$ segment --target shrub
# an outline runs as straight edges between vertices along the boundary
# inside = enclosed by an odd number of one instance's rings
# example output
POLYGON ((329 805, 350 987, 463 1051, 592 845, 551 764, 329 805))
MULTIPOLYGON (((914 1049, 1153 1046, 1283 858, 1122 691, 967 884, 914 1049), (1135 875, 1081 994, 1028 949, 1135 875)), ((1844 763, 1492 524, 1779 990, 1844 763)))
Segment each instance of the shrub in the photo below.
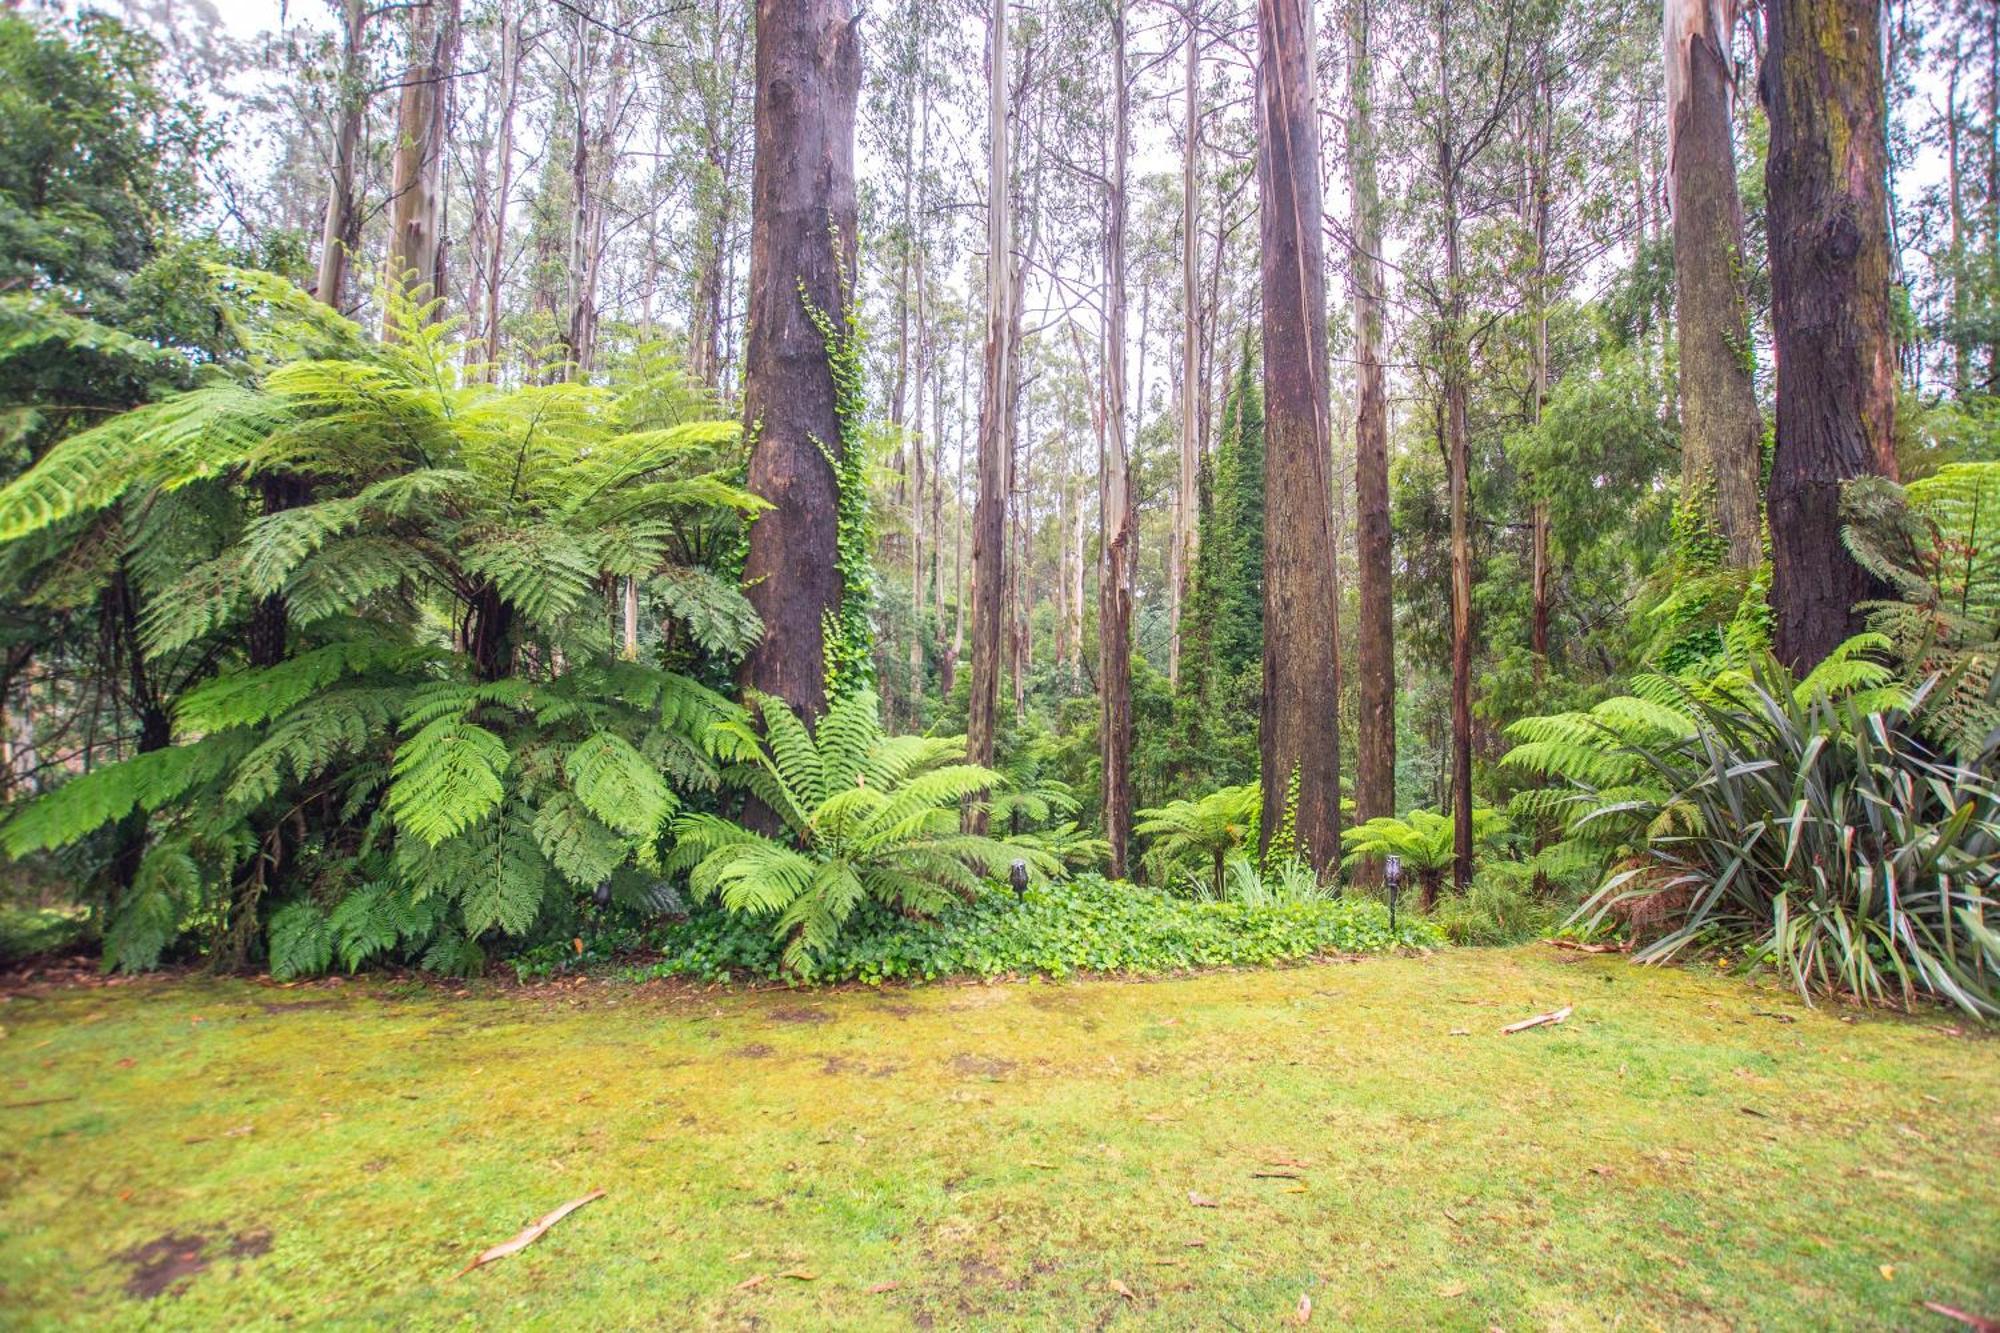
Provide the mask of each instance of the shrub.
POLYGON ((1870 710, 1795 690, 1785 668, 1766 657, 1740 691, 1714 698, 1686 690, 1680 702, 1693 723, 1691 734, 1628 742, 1618 752, 1651 774, 1640 794, 1601 803, 1586 819, 1636 820, 1648 830, 1645 850, 1636 863, 1611 876, 1578 915, 1595 923, 1614 910, 1655 905, 1667 931, 1636 957, 1663 961, 1698 941, 1743 948, 1780 966, 1802 993, 1839 990, 1870 1003, 1928 993, 1984 1017, 2000 1015, 2000 925, 1993 918, 2000 854, 2000 731, 1966 764, 1951 763, 1919 739, 1935 680, 1915 692, 1907 708, 1870 710))
MULTIPOLYGON (((1589 709, 1518 719, 1505 732, 1515 744, 1500 760, 1504 770, 1539 783, 1513 795, 1507 812, 1514 826, 1537 836, 1533 870, 1546 879, 1583 889, 1600 885, 1608 867, 1640 856, 1662 813, 1672 819, 1671 778, 1647 757, 1697 735, 1699 705, 1747 706, 1755 702, 1755 673, 1769 656, 1763 647, 1732 648, 1727 664, 1673 674, 1643 674, 1630 681, 1630 693, 1606 699, 1589 709)), ((1890 646, 1882 636, 1867 633, 1845 641, 1803 680, 1772 678, 1775 686, 1800 708, 1816 697, 1844 701, 1862 709, 1897 707, 1907 695, 1878 657, 1890 646)))
MULTIPOLYGON (((1426 911, 1434 905, 1443 875, 1453 866, 1455 837, 1451 816, 1419 809, 1402 818, 1379 817, 1352 828, 1343 835, 1344 867, 1363 861, 1395 856, 1417 877, 1426 911)), ((1474 846, 1489 845, 1504 834, 1507 822, 1494 810, 1476 807, 1472 811, 1474 846)))
POLYGON ((1194 800, 1180 799, 1158 808, 1139 810, 1134 834, 1150 841, 1145 859, 1152 877, 1163 882, 1198 870, 1207 873, 1214 897, 1225 895, 1226 862, 1232 853, 1257 844, 1261 794, 1260 783, 1223 788, 1194 800))
POLYGON ((639 974, 716 981, 734 976, 833 982, 925 981, 955 975, 1029 974, 1062 977, 1082 972, 1158 974, 1203 967, 1261 965, 1327 955, 1439 946, 1443 938, 1431 924, 1405 916, 1392 937, 1386 907, 1368 900, 1319 901, 1262 907, 1233 902, 1192 902, 1152 889, 1087 876, 1032 886, 1023 897, 990 885, 971 900, 953 902, 931 920, 909 920, 876 903, 860 907, 832 947, 789 968, 780 943, 756 921, 707 907, 654 936, 663 958, 639 974))
POLYGON ((961 831, 961 805, 1000 780, 993 770, 964 762, 964 739, 884 735, 874 693, 861 690, 835 701, 811 732, 781 699, 763 697, 761 733, 744 719, 720 724, 750 757, 725 775, 748 792, 783 825, 782 836, 767 836, 716 815, 692 812, 675 821, 670 869, 686 869, 694 896, 769 922, 770 932, 785 942, 784 963, 797 969, 832 949, 849 917, 866 901, 909 913, 934 914, 958 897, 973 897, 983 875, 996 875, 1017 858, 1039 874, 1063 874, 1062 863, 1037 847, 961 831))
POLYGON ((1287 857, 1261 869, 1251 856, 1235 851, 1226 858, 1220 893, 1215 890, 1212 883, 1190 873, 1184 880, 1192 891, 1188 896, 1200 900, 1233 902, 1255 907, 1278 906, 1329 900, 1338 896, 1336 885, 1322 881, 1310 864, 1296 857, 1287 857))
POLYGON ((1451 943, 1461 945, 1509 945, 1546 937, 1558 930, 1566 915, 1565 906, 1536 891, 1534 865, 1521 861, 1493 860, 1482 864, 1465 892, 1442 897, 1430 919, 1451 943))

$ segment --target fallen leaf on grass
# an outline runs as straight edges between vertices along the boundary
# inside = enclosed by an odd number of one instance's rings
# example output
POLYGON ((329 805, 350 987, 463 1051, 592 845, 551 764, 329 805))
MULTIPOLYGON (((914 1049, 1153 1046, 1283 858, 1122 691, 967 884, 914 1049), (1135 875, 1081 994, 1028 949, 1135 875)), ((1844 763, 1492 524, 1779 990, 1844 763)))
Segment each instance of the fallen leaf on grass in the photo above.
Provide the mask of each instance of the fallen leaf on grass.
POLYGON ((805 1282, 815 1281, 818 1277, 817 1273, 801 1268, 784 1271, 778 1276, 788 1279, 805 1282))
POLYGON ((1890 1264, 1885 1263, 1878 1266, 1878 1271, 1885 1280, 1894 1280, 1895 1274, 1894 1266, 1890 1264))
POLYGON ((1304 1181, 1297 1181, 1281 1188, 1280 1192, 1291 1194, 1303 1193, 1308 1192, 1308 1187, 1304 1181))
POLYGON ((1216 1208, 1220 1206, 1217 1201, 1202 1195, 1190 1189, 1187 1194, 1188 1200, 1192 1206, 1200 1208, 1216 1208))
POLYGON ((566 1203, 535 1221, 514 1237, 484 1251, 455 1276, 461 1276, 487 1264, 521 1251, 538 1239, 557 1223, 576 1210, 606 1194, 603 1189, 596 1189, 581 1197, 566 1203))
POLYGON ((1111 1290, 1128 1301, 1136 1301, 1135 1293, 1123 1282, 1115 1278, 1109 1280, 1108 1284, 1111 1290))
POLYGON ((1738 1109, 1744 1114, 1759 1118, 1770 1118, 1768 1113, 1753 1107, 1747 1106, 1742 1106, 1738 1109))
POLYGON ((1450 1030, 1449 1035, 1455 1037, 1468 1036, 1473 1035, 1469 1029, 1457 1028, 1450 1030))
POLYGON ((1252 1171, 1251 1176, 1255 1179, 1276 1179, 1297 1180, 1301 1178, 1300 1174, 1297 1170, 1279 1169, 1275 1170, 1252 1171))
POLYGON ((1192 1248, 1200 1248, 1205 1247, 1206 1243, 1204 1238, 1196 1237, 1186 1239, 1183 1243, 1185 1247, 1192 1248))
POLYGON ((1561 1024, 1573 1013, 1571 1006, 1565 1006, 1559 1009, 1536 1015, 1506 1026, 1501 1030, 1504 1036, 1541 1026, 1561 1024))
POLYGON ((1040 1160, 1029 1159, 1025 1164, 1030 1167, 1036 1169, 1052 1171, 1061 1169, 1056 1164, 1040 1160))
POLYGON ((1275 1157, 1267 1160, 1267 1165, 1278 1167, 1284 1167, 1302 1169, 1310 1169, 1313 1164, 1304 1160, 1288 1157, 1275 1157))
POLYGON ((1932 1301, 1923 1301, 1923 1308, 1944 1317, 1963 1324, 1979 1333, 2000 1333, 2000 1321, 1973 1314, 1932 1301))
POLYGON ((759 1274, 736 1284, 735 1289, 739 1291, 750 1290, 760 1286, 769 1280, 770 1274, 759 1274))
POLYGON ((874 1284, 866 1289, 866 1294, 882 1294, 900 1289, 901 1283, 896 1281, 886 1281, 874 1284))
POLYGON ((1441 1299, 1454 1299, 1465 1294, 1467 1287, 1462 1283, 1452 1283, 1437 1289, 1436 1295, 1441 1299))
POLYGON ((1555 938, 1548 941, 1555 948, 1591 954, 1621 953, 1626 951, 1626 945, 1614 942, 1585 942, 1559 938, 1555 938))
POLYGON ((1313 1310, 1313 1305, 1309 1294, 1302 1294, 1300 1298, 1294 1314, 1294 1322, 1300 1325, 1304 1325, 1310 1322, 1313 1310))

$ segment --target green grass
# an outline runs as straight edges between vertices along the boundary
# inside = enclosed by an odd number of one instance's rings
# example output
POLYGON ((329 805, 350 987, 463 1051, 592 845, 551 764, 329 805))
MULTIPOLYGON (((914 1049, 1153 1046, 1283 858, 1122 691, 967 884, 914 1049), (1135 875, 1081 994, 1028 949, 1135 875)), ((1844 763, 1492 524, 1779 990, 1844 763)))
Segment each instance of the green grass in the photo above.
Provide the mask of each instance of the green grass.
POLYGON ((31 1327, 492 1326, 1273 1327, 1310 1294, 1316 1327, 1947 1327, 1921 1301, 2000 1314, 2000 1189, 1990 1150, 2000 1126, 2000 1046, 1946 1016, 1844 1020, 1772 989, 1534 947, 1138 983, 943 985, 910 991, 727 993, 604 984, 454 993, 377 981, 308 987, 168 978, 0 1005, 0 1324, 31 1327), (455 1280, 474 1253, 593 1186, 610 1191, 522 1253, 455 1280), (132 1294, 138 1259, 189 1254, 201 1265, 153 1298, 132 1294), (1503 1038, 1502 1024, 1568 1002, 1569 1023, 1503 1038))

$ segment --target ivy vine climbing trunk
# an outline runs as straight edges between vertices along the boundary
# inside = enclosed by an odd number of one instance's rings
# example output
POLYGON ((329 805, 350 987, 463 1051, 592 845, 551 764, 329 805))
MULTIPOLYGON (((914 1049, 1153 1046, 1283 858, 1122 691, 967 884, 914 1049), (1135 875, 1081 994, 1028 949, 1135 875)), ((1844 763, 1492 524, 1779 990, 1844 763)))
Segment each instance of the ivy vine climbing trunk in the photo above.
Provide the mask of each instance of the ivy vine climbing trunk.
MULTIPOLYGON (((968 757, 974 764, 990 765, 994 758, 1002 648, 1007 533, 1006 512, 1013 430, 1015 295, 1009 159, 1009 72, 1006 0, 993 0, 989 21, 989 130, 986 283, 987 327, 978 440, 972 542, 971 672, 968 708, 968 757)), ((982 803, 974 803, 968 812, 968 828, 984 833, 987 823, 982 803)))
POLYGON ((1104 551, 1099 593, 1099 639, 1100 747, 1105 835, 1111 850, 1109 867, 1112 878, 1124 879, 1133 814, 1132 775, 1131 621, 1136 570, 1137 512, 1130 471, 1125 373, 1127 309, 1125 263, 1126 241, 1126 181, 1129 152, 1129 95, 1126 64, 1126 17, 1124 0, 1112 0, 1112 166, 1107 192, 1106 274, 1105 453, 1101 520, 1104 551))
POLYGON ((1732 139, 1735 74, 1732 41, 1737 14, 1736 0, 1667 0, 1664 11, 1669 186, 1673 229, 1682 439, 1682 504, 1722 541, 1730 565, 1752 568, 1762 560, 1759 488, 1762 426, 1752 378, 1752 357, 1745 313, 1743 231, 1732 139))
POLYGON ((1339 863, 1338 598, 1332 527, 1331 452, 1318 134, 1306 0, 1259 0, 1259 48, 1261 63, 1258 134, 1266 439, 1266 490, 1263 676, 1261 705, 1262 839, 1267 852, 1274 840, 1285 841, 1319 871, 1339 863))
POLYGON ((745 424, 752 441, 747 487, 771 506, 751 523, 743 586, 765 628, 738 673, 746 689, 781 698, 810 725, 824 712, 829 688, 828 628, 840 626, 843 597, 840 463, 846 457, 835 351, 821 328, 844 334, 857 224, 853 158, 854 128, 861 69, 858 36, 849 0, 759 0, 756 27, 749 334, 746 356, 745 424))
MULTIPOLYGON (((1371 50, 1370 0, 1348 0, 1348 71, 1350 103, 1347 130, 1351 186, 1352 289, 1356 388, 1355 457, 1359 623, 1356 642, 1357 742, 1355 821, 1394 815, 1396 740, 1392 563, 1393 555, 1390 516, 1381 207, 1378 191, 1371 50)), ((1372 878, 1378 866, 1363 867, 1372 878)))
POLYGON ((1889 594, 1855 562, 1841 538, 1841 484, 1858 474, 1898 475, 1892 440, 1895 370, 1889 303, 1892 274, 1886 191, 1887 164, 1880 0, 1774 0, 1766 6, 1768 34, 1762 86, 1770 124, 1767 188, 1777 381, 1777 443, 1769 495, 1777 656, 1802 674, 1862 625, 1855 604, 1889 594))

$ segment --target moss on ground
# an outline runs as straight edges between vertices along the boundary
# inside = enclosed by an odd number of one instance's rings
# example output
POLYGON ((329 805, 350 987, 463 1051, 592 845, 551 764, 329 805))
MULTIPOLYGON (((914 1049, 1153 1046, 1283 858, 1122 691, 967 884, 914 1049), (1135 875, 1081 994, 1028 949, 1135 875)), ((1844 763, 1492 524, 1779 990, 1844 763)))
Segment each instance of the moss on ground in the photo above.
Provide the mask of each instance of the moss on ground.
POLYGON ((1846 1020, 1769 988, 1536 947, 1138 983, 944 985, 911 991, 708 993, 602 984, 460 993, 375 981, 305 987, 181 979, 49 992, 0 1005, 0 1323, 32 1327, 253 1327, 292 1322, 423 1328, 471 1320, 502 1327, 1272 1326, 1309 1295, 1322 1326, 1944 1326, 1920 1302, 2000 1313, 2000 1186, 1990 1162, 2000 1118, 2000 1045, 1944 1016, 1846 1020), (455 1279, 474 1253, 593 1186, 609 1191, 519 1255, 455 1279), (1563 1026, 1502 1037, 1503 1023, 1566 1002, 1576 1011, 1563 1026))

